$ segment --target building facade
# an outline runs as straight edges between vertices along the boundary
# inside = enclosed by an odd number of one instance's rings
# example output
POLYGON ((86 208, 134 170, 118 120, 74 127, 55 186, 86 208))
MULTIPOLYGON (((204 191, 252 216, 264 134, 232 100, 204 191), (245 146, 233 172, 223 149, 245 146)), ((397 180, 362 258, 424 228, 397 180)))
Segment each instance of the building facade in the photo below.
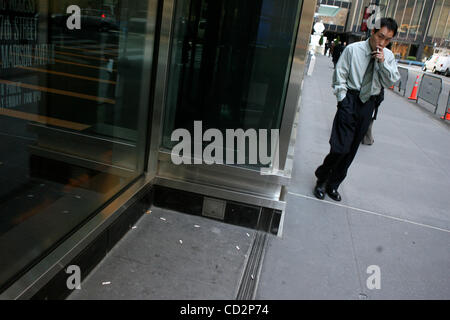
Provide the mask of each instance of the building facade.
MULTIPOLYGON (((380 16, 395 18, 399 26, 398 34, 393 42, 392 49, 398 58, 406 59, 413 56, 417 61, 432 55, 436 51, 450 48, 450 0, 379 0, 379 7, 380 16)), ((349 1, 317 0, 317 6, 315 20, 323 20, 326 27, 325 35, 334 39, 338 36, 344 41, 351 42, 358 41, 365 38, 367 32, 361 31, 364 17, 365 9, 377 1, 371 0, 355 0, 349 1), (344 25, 341 14, 346 16, 344 25)))
MULTIPOLYGON (((128 209, 144 198, 149 201, 135 212, 145 213, 151 204, 173 202, 181 209, 228 222, 239 221, 250 227, 276 234, 286 204, 285 195, 292 168, 292 149, 310 32, 312 28, 315 0, 145 0, 29 0, 0 2, 0 299, 48 297, 44 291, 54 279, 64 279, 67 266, 74 263, 89 271, 88 263, 98 262, 137 218, 127 215, 128 209), (197 155, 212 145, 201 136, 210 128, 217 140, 229 130, 246 130, 249 136, 241 135, 241 144, 214 145, 214 158, 220 160, 231 150, 245 161, 198 163, 197 155), (174 132, 180 129, 192 138, 193 156, 182 155, 194 163, 175 164, 171 155, 174 145, 174 132), (267 162, 251 162, 252 155, 244 151, 256 146, 272 153, 267 162), (278 132, 279 139, 262 140, 249 146, 250 132, 278 132)), ((63 280, 58 288, 67 286, 63 280)))

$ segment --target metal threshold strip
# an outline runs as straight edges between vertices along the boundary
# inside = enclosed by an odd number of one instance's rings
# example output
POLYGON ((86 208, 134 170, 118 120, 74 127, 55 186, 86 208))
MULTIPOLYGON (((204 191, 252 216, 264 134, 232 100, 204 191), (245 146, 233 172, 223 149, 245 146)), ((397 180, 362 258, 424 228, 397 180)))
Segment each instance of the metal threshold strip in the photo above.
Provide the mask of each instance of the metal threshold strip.
POLYGON ((238 202, 250 205, 254 205, 284 211, 286 207, 286 202, 281 200, 269 199, 259 195, 255 195, 234 190, 229 190, 225 189, 220 186, 212 186, 193 182, 171 179, 158 176, 155 180, 155 184, 162 186, 199 194, 205 196, 238 202))
POLYGON ((266 249, 267 241, 268 234, 264 232, 258 231, 255 235, 252 245, 250 254, 248 258, 246 266, 240 283, 238 292, 235 300, 254 300, 256 295, 257 288, 259 283, 259 279, 266 249))

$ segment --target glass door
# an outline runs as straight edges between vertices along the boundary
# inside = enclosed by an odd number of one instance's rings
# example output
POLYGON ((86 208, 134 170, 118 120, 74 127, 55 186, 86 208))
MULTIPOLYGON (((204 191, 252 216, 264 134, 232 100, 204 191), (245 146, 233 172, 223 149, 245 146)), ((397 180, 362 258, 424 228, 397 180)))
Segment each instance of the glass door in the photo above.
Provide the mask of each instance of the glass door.
MULTIPOLYGON (((170 151, 176 142, 171 141, 172 132, 176 129, 183 128, 189 130, 193 136, 194 121, 202 121, 203 130, 218 129, 225 135, 225 129, 280 129, 295 43, 302 1, 292 0, 176 0, 172 30, 171 48, 164 120, 162 148, 170 151)), ((249 166, 258 169, 260 165, 249 166)))

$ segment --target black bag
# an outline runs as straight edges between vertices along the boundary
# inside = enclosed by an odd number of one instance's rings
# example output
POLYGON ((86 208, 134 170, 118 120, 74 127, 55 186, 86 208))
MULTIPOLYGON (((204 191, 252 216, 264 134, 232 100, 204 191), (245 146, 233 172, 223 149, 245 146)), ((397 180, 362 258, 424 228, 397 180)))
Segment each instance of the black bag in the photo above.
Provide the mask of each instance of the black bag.
POLYGON ((374 120, 376 120, 378 112, 378 109, 380 105, 384 99, 384 88, 382 87, 380 94, 375 97, 375 108, 373 117, 366 133, 364 137, 363 136, 362 144, 368 145, 372 145, 374 142, 374 140, 372 132, 372 128, 374 120))
POLYGON ((363 136, 362 144, 367 145, 371 145, 375 142, 374 141, 372 133, 373 119, 372 119, 368 129, 364 137, 363 136))

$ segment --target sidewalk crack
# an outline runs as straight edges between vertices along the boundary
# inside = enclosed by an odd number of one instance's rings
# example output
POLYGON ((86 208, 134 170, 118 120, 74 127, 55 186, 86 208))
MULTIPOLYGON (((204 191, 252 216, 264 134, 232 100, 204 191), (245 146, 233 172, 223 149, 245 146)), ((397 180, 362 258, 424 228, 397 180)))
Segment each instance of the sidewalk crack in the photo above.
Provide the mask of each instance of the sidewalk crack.
POLYGON ((359 294, 363 294, 364 292, 364 290, 360 272, 360 266, 357 258, 355 244, 353 233, 350 221, 349 213, 349 209, 346 209, 346 216, 347 222, 349 229, 350 233, 350 237, 352 246, 352 251, 356 268, 359 284, 360 290, 359 294))

